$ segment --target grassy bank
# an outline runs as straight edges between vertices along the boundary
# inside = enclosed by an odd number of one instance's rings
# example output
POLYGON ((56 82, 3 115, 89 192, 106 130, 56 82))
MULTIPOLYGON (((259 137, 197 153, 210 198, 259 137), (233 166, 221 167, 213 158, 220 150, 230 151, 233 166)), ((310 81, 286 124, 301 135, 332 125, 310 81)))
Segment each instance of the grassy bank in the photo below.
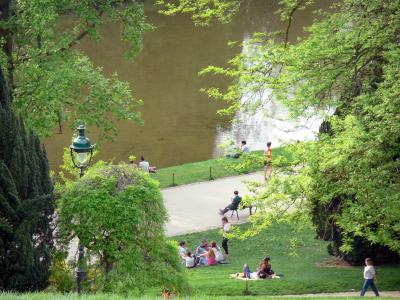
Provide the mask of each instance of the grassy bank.
MULTIPOLYGON (((354 267, 350 266, 334 267, 325 262, 331 258, 327 253, 325 242, 314 239, 315 233, 310 229, 295 233, 289 226, 283 225, 273 226, 256 237, 250 238, 243 241, 237 240, 229 241, 231 264, 211 267, 201 267, 187 270, 187 275, 190 285, 194 288, 195 292, 212 296, 240 296, 245 288, 245 281, 230 278, 229 274, 241 272, 244 263, 247 263, 253 271, 265 254, 271 257, 272 266, 275 272, 285 274, 282 279, 249 281, 249 289, 252 295, 281 295, 315 293, 338 292, 360 290, 363 282, 363 270, 361 266, 354 267), (290 240, 295 238, 299 244, 295 256, 291 255, 290 240)), ((379 274, 378 288, 382 290, 398 290, 400 286, 400 269, 398 265, 377 266, 379 274)), ((177 237, 173 239, 187 241, 189 246, 193 250, 203 238, 220 242, 221 238, 217 230, 202 232, 177 237)))
MULTIPOLYGON (((173 186, 173 173, 174 175, 174 181, 175 185, 179 185, 210 180, 210 167, 211 169, 211 180, 224 177, 232 176, 263 170, 263 155, 262 151, 251 152, 251 159, 244 159, 243 157, 236 159, 223 157, 204 161, 191 163, 165 168, 159 169, 157 173, 150 175, 159 181, 162 188, 173 186), (234 170, 232 167, 236 166, 242 164, 244 168, 239 171, 234 170), (227 164, 231 166, 231 168, 227 168, 227 164)), ((273 157, 274 161, 279 161, 283 159, 290 159, 290 154, 287 148, 283 147, 273 148, 273 157)))
MULTIPOLYGON (((179 299, 198 300, 268 299, 291 299, 284 297, 275 297, 279 295, 322 293, 350 291, 353 289, 359 291, 363 282, 361 266, 354 267, 348 266, 335 267, 326 262, 331 258, 327 255, 326 242, 314 240, 314 232, 310 229, 295 233, 292 228, 283 224, 273 226, 256 237, 250 238, 244 241, 238 240, 229 240, 230 256, 231 264, 197 268, 185 270, 189 283, 192 287, 192 296, 179 299), (235 279, 230 277, 232 273, 241 272, 245 262, 253 269, 266 254, 270 256, 273 269, 277 273, 283 273, 284 277, 277 279, 250 281, 248 286, 251 296, 244 297, 245 281, 235 279), (291 255, 292 250, 289 246, 291 238, 296 238, 299 244, 296 250, 296 255, 291 255)), ((0 295, 0 300, 9 300, 13 299, 24 300, 54 300, 117 300, 128 299, 120 295, 110 294, 84 295, 80 297, 75 294, 28 293, 19 295, 4 293, 0 295)), ((398 265, 392 265, 382 266, 378 265, 379 279, 377 285, 380 290, 398 290, 400 285, 400 269, 398 265)), ((203 238, 220 242, 222 240, 217 229, 175 237, 174 240, 186 240, 189 246, 193 250, 203 238)), ((151 300, 161 299, 159 290, 154 290, 148 295, 141 297, 129 297, 129 299, 146 299, 151 300)), ((353 299, 349 297, 317 297, 313 299, 353 299)))

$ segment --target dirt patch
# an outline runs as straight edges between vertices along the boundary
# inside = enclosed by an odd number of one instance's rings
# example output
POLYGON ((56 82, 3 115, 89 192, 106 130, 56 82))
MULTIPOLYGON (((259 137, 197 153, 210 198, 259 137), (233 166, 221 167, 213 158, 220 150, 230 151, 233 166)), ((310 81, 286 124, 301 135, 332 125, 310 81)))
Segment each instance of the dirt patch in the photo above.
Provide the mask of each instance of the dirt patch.
POLYGON ((332 257, 327 259, 326 259, 316 263, 317 266, 320 267, 325 267, 342 268, 348 268, 352 267, 349 263, 338 257, 332 257))

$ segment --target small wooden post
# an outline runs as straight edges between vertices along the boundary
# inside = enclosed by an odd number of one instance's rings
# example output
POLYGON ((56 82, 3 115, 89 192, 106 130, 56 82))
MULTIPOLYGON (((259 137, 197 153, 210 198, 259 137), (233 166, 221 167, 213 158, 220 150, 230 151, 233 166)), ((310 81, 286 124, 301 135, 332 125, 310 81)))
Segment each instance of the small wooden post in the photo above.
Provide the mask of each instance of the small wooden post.
POLYGON ((173 172, 172 177, 172 186, 175 186, 175 175, 173 172))
POLYGON ((246 277, 245 282, 245 289, 244 294, 246 295, 250 295, 249 287, 248 283, 248 279, 246 277))
POLYGON ((213 180, 212 175, 212 167, 210 167, 209 170, 209 180, 213 180))

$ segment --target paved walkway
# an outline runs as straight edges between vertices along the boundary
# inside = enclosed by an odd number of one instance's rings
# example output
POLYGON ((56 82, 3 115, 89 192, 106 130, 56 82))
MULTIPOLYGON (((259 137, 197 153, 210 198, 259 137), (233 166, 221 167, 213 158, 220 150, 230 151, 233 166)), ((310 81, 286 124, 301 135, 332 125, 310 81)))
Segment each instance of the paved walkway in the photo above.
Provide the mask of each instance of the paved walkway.
MULTIPOLYGON (((172 236, 218 228, 221 224, 221 217, 218 210, 230 203, 234 190, 239 190, 239 195, 243 196, 247 191, 246 186, 243 182, 245 180, 263 180, 263 172, 259 172, 246 175, 230 177, 203 182, 163 189, 162 192, 167 210, 169 214, 169 221, 166 226, 167 236, 172 236)), ((239 222, 236 217, 236 213, 231 219, 231 213, 229 212, 225 215, 230 219, 232 224, 245 223, 248 219, 249 209, 239 211, 239 222)))
MULTIPOLYGON (((344 297, 359 298, 360 294, 360 291, 357 291, 353 292, 349 292, 327 293, 308 294, 292 295, 283 295, 278 297, 291 297, 295 298, 302 297, 300 298, 319 297, 323 298, 328 297, 344 297)), ((381 297, 400 298, 400 291, 379 291, 381 297)), ((375 299, 375 294, 370 290, 365 294, 365 297, 374 297, 375 299)))

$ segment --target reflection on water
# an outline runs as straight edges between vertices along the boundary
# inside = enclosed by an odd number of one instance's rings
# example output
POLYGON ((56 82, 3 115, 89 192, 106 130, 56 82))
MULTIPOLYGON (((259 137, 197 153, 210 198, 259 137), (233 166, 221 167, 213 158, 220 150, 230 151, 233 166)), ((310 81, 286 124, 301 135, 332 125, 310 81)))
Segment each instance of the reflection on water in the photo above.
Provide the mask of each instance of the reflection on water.
MULTIPOLYGON (((99 158, 109 160, 114 158, 116 162, 127 159, 131 153, 139 157, 142 153, 152 164, 162 167, 208 159, 215 155, 215 146, 224 134, 228 134, 239 140, 244 137, 257 148, 263 146, 267 138, 276 141, 278 137, 289 137, 277 132, 279 127, 287 128, 287 122, 261 120, 261 116, 252 117, 239 113, 240 121, 231 127, 228 121, 217 118, 216 111, 223 107, 221 103, 217 103, 209 99, 199 91, 202 87, 217 86, 223 88, 230 83, 221 77, 217 83, 212 77, 198 77, 197 73, 203 68, 209 65, 225 65, 240 49, 226 46, 229 41, 241 41, 255 31, 275 31, 284 27, 275 13, 278 1, 248 0, 231 24, 222 25, 216 24, 208 28, 194 27, 188 16, 181 16, 168 17, 158 14, 152 5, 147 7, 148 21, 158 28, 145 35, 143 50, 134 62, 126 61, 126 46, 120 41, 119 24, 107 24, 102 29, 103 39, 99 44, 84 38, 78 47, 88 54, 96 65, 102 66, 106 74, 117 72, 120 78, 129 82, 135 98, 144 99, 144 105, 141 111, 145 126, 138 126, 132 122, 119 122, 119 137, 112 143, 105 143, 102 147, 99 158)), ((62 135, 56 134, 44 140, 52 169, 56 168, 61 163, 62 149, 70 144, 72 132, 66 129, 62 135)), ((290 32, 292 41, 302 33, 302 27, 310 23, 313 17, 309 11, 302 11, 297 14, 290 32)), ((92 141, 96 143, 96 129, 89 128, 88 133, 92 141)), ((271 110, 274 106, 279 113, 283 110, 275 104, 271 104, 271 110)), ((306 131, 300 135, 310 134, 306 131)))
MULTIPOLYGON (((232 139, 239 145, 239 141, 246 140, 248 145, 251 150, 258 150, 267 149, 266 142, 272 142, 274 147, 294 142, 314 139, 323 120, 319 118, 302 118, 295 120, 290 120, 288 111, 283 105, 273 99, 271 90, 264 90, 256 95, 246 94, 241 98, 242 107, 247 107, 249 103, 261 103, 255 113, 252 109, 247 109, 243 108, 237 111, 229 128, 219 128, 216 138, 216 146, 213 152, 215 156, 222 155, 221 150, 218 146, 232 139)), ((257 50, 257 46, 249 46, 247 42, 250 37, 245 37, 242 53, 245 57, 251 56, 257 50)))

